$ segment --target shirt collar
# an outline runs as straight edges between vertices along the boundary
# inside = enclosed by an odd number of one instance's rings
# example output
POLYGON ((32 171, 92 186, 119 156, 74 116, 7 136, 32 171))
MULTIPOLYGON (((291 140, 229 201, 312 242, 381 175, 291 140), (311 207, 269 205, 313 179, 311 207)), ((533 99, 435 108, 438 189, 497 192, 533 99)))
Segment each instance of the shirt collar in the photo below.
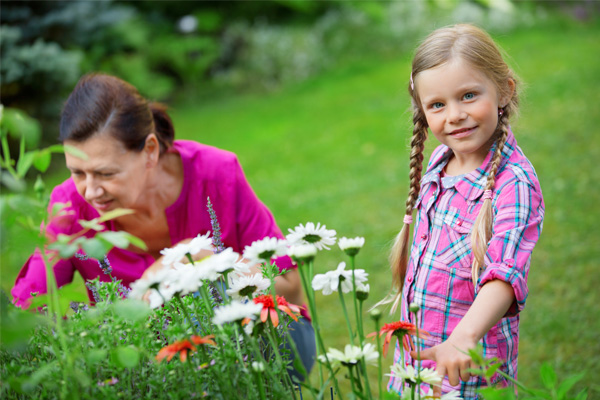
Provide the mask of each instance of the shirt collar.
MULTIPOLYGON (((497 145, 494 143, 480 167, 470 173, 466 174, 455 186, 456 190, 466 199, 473 201, 477 200, 483 193, 491 166, 491 160, 497 145)), ((423 177, 421 183, 422 186, 431 182, 436 182, 439 184, 442 169, 446 166, 453 151, 448 147, 443 145, 442 149, 434 155, 435 158, 431 160, 430 168, 423 177)), ((502 159, 497 171, 497 173, 502 169, 516 148, 516 141, 512 132, 509 127, 508 136, 502 151, 502 159)))

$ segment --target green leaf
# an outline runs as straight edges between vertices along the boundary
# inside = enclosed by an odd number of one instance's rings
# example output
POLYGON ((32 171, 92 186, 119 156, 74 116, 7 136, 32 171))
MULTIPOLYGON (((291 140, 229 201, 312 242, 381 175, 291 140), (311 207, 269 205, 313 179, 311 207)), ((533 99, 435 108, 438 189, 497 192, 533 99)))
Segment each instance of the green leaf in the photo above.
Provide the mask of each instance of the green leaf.
POLYGON ((48 245, 48 249, 58 251, 59 257, 63 259, 67 259, 72 257, 76 253, 78 249, 78 245, 74 243, 64 243, 57 240, 57 241, 48 245))
POLYGON ((585 376, 584 372, 577 374, 569 377, 562 381, 558 387, 557 392, 557 397, 558 399, 562 399, 566 398, 566 395, 569 390, 579 381, 585 376))
POLYGON ((81 247, 89 257, 97 259, 101 261, 108 252, 109 252, 112 247, 111 244, 99 239, 94 237, 81 241, 81 247))
POLYGON ((94 218, 96 219, 88 220, 78 220, 78 223, 84 228, 99 231, 103 230, 105 227, 99 223, 98 222, 98 218, 94 218))
POLYGON ((113 362, 125 368, 132 368, 137 366, 140 357, 138 349, 133 346, 128 346, 126 347, 122 346, 114 349, 111 353, 113 362))
POLYGON ((34 155, 33 164, 36 169, 41 172, 46 172, 50 164, 51 160, 51 153, 45 150, 41 150, 43 151, 39 151, 34 155))
POLYGON ((126 299, 121 301, 114 303, 113 308, 116 314, 123 319, 133 322, 137 322, 145 319, 152 311, 147 303, 140 300, 126 299))
POLYGON ((540 373, 542 381, 544 385, 547 389, 551 389, 555 387, 557 380, 556 374, 554 370, 550 364, 549 363, 545 363, 541 366, 540 371, 540 373))
POLYGON ((143 250, 147 250, 147 247, 144 241, 133 235, 128 233, 125 233, 129 242, 133 245, 143 250))
POLYGON ((34 157, 36 152, 28 152, 24 154, 23 155, 23 156, 19 158, 18 163, 17 161, 16 171, 19 177, 23 178, 26 174, 30 168, 34 160, 34 157))
POLYGON ((28 379, 24 382, 22 386, 23 390, 28 392, 33 390, 39 383, 47 377, 58 364, 56 360, 44 365, 42 365, 33 372, 28 379))
POLYGON ((125 232, 119 231, 120 232, 110 231, 104 231, 106 232, 101 232, 96 235, 98 238, 107 242, 116 247, 124 249, 129 246, 129 241, 126 235, 129 235, 125 232))
POLYGON ((93 365, 97 364, 105 359, 107 355, 107 350, 103 349, 91 349, 85 356, 86 360, 88 364, 93 365))
POLYGON ((67 145, 56 144, 48 147, 45 150, 51 153, 62 153, 65 151, 65 147, 69 146, 67 145))
POLYGON ((98 220, 99 222, 103 222, 120 217, 121 216, 127 215, 135 213, 135 211, 130 209, 119 208, 108 212, 101 216, 98 220))
POLYGON ((64 149, 65 152, 70 154, 81 159, 85 161, 86 160, 88 159, 88 155, 84 152, 72 146, 68 145, 63 145, 64 149))

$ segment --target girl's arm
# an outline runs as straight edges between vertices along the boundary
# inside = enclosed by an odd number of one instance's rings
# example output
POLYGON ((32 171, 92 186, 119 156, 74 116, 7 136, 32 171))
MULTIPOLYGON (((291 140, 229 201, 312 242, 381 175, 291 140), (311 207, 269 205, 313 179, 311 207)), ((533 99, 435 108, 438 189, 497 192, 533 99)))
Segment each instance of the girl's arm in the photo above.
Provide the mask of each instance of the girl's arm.
MULTIPOLYGON (((437 362, 436 370, 441 377, 448 376, 449 383, 454 386, 459 384, 459 378, 465 381, 471 376, 467 369, 475 367, 466 350, 474 348, 479 341, 507 312, 515 300, 514 290, 510 284, 497 279, 487 282, 481 289, 473 304, 445 342, 420 352, 420 358, 437 362)), ((441 387, 434 387, 434 394, 439 396, 441 392, 441 387)), ((411 356, 417 360, 418 355, 416 351, 412 351, 411 356)))

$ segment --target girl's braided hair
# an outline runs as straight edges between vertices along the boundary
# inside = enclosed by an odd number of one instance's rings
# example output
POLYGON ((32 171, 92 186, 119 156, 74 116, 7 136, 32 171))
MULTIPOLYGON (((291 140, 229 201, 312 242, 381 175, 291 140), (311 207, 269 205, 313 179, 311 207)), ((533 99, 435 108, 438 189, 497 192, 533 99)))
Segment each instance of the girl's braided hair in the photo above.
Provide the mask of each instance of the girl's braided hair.
MULTIPOLYGON (((409 235, 410 225, 406 220, 410 221, 419 194, 422 171, 424 143, 428 135, 428 126, 419 97, 413 82, 420 72, 446 64, 455 57, 459 57, 472 67, 484 73, 495 85, 501 99, 507 99, 507 104, 502 106, 494 138, 496 144, 485 188, 493 193, 496 176, 502 157, 502 151, 509 133, 509 117, 518 111, 518 98, 516 89, 517 81, 515 75, 505 62, 499 49, 490 36, 482 30, 470 24, 460 24, 436 30, 427 37, 416 50, 412 65, 411 81, 409 87, 413 112, 413 131, 410 156, 410 187, 405 209, 405 223, 397 236, 390 255, 390 262, 393 275, 393 282, 398 292, 380 303, 393 302, 391 312, 395 311, 401 299, 401 294, 407 267, 409 246, 409 235)), ((483 203, 472 229, 471 241, 474 257, 472 267, 472 279, 475 286, 484 267, 484 258, 492 232, 492 201, 486 198, 483 203)))

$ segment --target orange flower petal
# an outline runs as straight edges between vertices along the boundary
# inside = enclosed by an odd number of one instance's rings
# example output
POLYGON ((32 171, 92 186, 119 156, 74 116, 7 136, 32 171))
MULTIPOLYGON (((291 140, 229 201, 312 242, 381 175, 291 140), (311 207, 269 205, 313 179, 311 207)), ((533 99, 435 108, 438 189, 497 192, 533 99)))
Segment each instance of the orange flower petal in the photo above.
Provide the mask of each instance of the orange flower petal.
POLYGON ((277 313, 275 309, 270 309, 270 317, 274 327, 277 327, 279 322, 279 318, 277 313))

